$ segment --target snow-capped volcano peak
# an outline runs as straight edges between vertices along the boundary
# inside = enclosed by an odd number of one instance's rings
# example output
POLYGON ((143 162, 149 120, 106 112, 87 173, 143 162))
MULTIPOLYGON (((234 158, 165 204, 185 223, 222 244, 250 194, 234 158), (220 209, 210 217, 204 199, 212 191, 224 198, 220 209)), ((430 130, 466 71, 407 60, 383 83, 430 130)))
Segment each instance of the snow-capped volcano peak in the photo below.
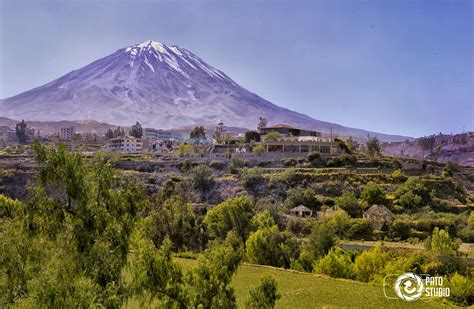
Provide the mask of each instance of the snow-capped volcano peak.
POLYGON ((137 60, 147 68, 152 72, 156 72, 154 71, 163 64, 169 66, 167 67, 178 73, 185 78, 189 78, 193 75, 203 73, 209 77, 217 78, 233 84, 233 83, 225 74, 202 61, 201 59, 192 53, 185 49, 177 46, 168 46, 160 42, 151 40, 147 40, 147 41, 125 48, 125 52, 130 58, 129 66, 133 67, 136 64, 137 60))

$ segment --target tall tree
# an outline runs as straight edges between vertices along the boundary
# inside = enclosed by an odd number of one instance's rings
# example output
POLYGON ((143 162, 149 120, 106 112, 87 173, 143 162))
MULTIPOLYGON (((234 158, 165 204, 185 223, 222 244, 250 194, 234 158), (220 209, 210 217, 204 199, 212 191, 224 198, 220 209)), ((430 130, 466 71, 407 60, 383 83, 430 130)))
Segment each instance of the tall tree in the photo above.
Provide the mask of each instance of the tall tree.
POLYGON ((137 138, 141 138, 143 134, 143 129, 140 123, 138 122, 136 122, 136 124, 132 126, 130 131, 130 135, 137 138))
POLYGON ((23 119, 21 122, 17 123, 15 128, 16 130, 16 135, 19 143, 21 144, 25 144, 27 141, 27 124, 23 119))
POLYGON ((205 130, 203 126, 196 126, 198 127, 194 127, 192 131, 190 133, 190 138, 195 139, 204 139, 206 138, 206 134, 205 130))
POLYGON ((369 138, 366 144, 367 150, 367 154, 372 157, 375 157, 380 155, 381 153, 381 145, 379 139, 376 137, 372 137, 374 138, 369 138))

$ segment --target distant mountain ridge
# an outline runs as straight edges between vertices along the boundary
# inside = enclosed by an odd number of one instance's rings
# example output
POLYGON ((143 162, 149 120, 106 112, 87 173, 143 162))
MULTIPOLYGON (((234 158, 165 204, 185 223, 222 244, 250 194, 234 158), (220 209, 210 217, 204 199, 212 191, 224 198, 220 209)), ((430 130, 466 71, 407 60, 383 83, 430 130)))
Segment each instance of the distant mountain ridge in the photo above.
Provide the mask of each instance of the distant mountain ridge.
POLYGON ((186 49, 176 46, 170 46, 154 41, 146 41, 139 44, 120 49, 114 53, 39 87, 0 101, 0 116, 16 119, 23 119, 37 121, 78 120, 92 120, 124 126, 129 126, 137 121, 141 122, 143 126, 166 129, 196 125, 214 125, 222 119, 227 126, 255 129, 260 116, 265 117, 270 124, 284 123, 297 127, 316 130, 327 134, 331 130, 335 134, 363 139, 369 134, 385 141, 401 141, 407 138, 403 136, 383 134, 356 129, 314 119, 308 116, 277 106, 240 86, 223 72, 211 66, 186 49))

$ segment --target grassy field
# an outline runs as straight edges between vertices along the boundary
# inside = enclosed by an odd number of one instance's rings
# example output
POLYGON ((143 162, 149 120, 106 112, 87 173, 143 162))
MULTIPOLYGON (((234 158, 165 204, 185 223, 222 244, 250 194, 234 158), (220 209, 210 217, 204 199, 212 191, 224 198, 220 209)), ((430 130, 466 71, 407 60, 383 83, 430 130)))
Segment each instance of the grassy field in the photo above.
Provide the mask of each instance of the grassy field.
MULTIPOLYGON (((386 299, 384 295, 382 286, 372 285, 349 280, 335 279, 323 276, 289 271, 275 268, 243 264, 240 268, 232 281, 232 285, 235 289, 239 308, 243 308, 250 289, 258 285, 260 278, 266 274, 270 274, 274 276, 278 282, 278 287, 282 296, 277 304, 277 308, 421 308, 444 308, 448 305, 432 301, 417 301, 409 303, 396 299, 386 299)), ((190 269, 196 264, 196 260, 178 258, 177 260, 185 270, 190 269)))

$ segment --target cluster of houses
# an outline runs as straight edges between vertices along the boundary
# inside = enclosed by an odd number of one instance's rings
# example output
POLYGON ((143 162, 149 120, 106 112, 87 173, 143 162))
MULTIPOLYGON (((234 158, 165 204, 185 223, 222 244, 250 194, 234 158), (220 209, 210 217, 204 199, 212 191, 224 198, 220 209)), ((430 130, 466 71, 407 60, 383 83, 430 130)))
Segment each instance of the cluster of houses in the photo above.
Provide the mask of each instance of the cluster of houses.
MULTIPOLYGON (((363 213, 363 218, 367 219, 371 224, 374 229, 380 230, 384 224, 389 222, 393 220, 395 216, 386 206, 382 205, 373 205, 363 213)), ((309 208, 303 205, 300 205, 289 210, 290 216, 303 218, 307 217, 311 217, 319 219, 331 219, 334 214, 339 211, 345 211, 337 205, 330 207, 323 211, 317 211, 315 212, 309 208)))
MULTIPOLYGON (((251 152, 251 145, 243 143, 244 139, 243 134, 237 135, 226 134, 226 128, 222 120, 217 124, 213 138, 192 139, 183 137, 182 135, 175 131, 150 128, 144 128, 141 137, 126 136, 122 129, 122 136, 118 136, 105 140, 102 138, 98 143, 102 142, 102 148, 109 151, 127 153, 146 153, 153 152, 162 153, 171 152, 178 148, 180 143, 201 144, 207 144, 210 152, 216 155, 227 153, 234 153, 239 154, 251 152)), ((297 128, 283 124, 278 124, 271 126, 267 126, 267 120, 261 117, 257 129, 260 138, 256 143, 261 145, 264 153, 300 153, 319 152, 322 154, 334 154, 340 152, 339 144, 330 136, 323 136, 320 132, 297 128), (266 138, 272 133, 275 138, 266 138)), ((75 127, 59 127, 52 136, 64 141, 71 141, 77 138, 75 127)), ((16 139, 16 131, 6 127, 0 127, 0 146, 15 143, 16 139)))

